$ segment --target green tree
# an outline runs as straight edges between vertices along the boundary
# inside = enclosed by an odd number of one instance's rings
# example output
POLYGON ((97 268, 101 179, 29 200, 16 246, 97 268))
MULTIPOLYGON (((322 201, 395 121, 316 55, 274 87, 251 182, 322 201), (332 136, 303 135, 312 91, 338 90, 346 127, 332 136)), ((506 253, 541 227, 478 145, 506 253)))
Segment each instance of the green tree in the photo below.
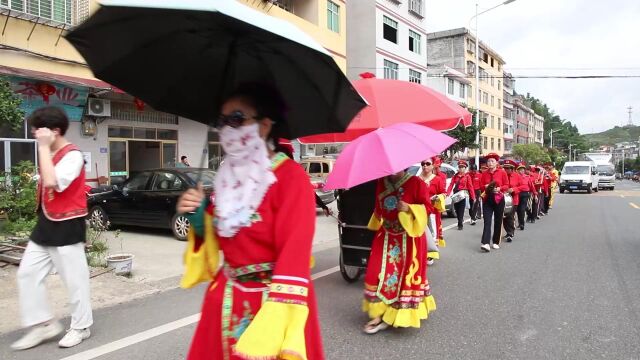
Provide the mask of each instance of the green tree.
MULTIPOLYGON (((477 149, 478 145, 475 143, 476 137, 476 132, 479 131, 481 132, 486 126, 486 121, 483 119, 477 127, 475 124, 475 120, 470 126, 466 127, 460 125, 454 129, 447 132, 447 136, 448 135, 458 140, 448 149, 450 154, 463 151, 466 149, 477 149)), ((476 111, 470 108, 466 108, 472 113, 474 121, 476 111)))
POLYGON ((20 97, 11 90, 8 80, 0 77, 0 125, 8 125, 12 130, 17 131, 23 126, 23 124, 25 113, 20 107, 22 101, 20 97))
POLYGON ((514 144, 512 153, 515 157, 525 161, 525 162, 529 164, 542 163, 552 161, 547 151, 538 144, 514 144))

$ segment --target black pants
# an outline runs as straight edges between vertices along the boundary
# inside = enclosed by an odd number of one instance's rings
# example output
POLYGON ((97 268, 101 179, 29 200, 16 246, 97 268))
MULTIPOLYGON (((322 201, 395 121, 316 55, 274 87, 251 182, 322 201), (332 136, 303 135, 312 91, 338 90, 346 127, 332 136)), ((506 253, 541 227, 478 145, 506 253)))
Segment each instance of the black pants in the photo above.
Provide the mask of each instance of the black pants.
POLYGON ((551 194, 547 195, 545 195, 545 206, 543 212, 544 210, 545 214, 549 212, 550 206, 551 194))
POLYGON ((508 214, 504 214, 503 224, 506 234, 512 237, 514 237, 515 233, 515 225, 516 209, 512 209, 508 214))
POLYGON ((538 213, 538 214, 542 213, 546 213, 546 197, 544 193, 543 192, 539 194, 538 213))
MULTIPOLYGON (((493 201, 489 200, 483 202, 483 211, 484 225, 482 237, 482 244, 490 244, 492 238, 494 244, 499 244, 501 239, 501 231, 504 213, 505 203, 503 198, 502 201, 497 204, 493 201), (492 237, 492 221, 494 233, 492 237)), ((493 194, 489 194, 486 196, 493 196, 493 194)))
POLYGON ((463 221, 465 213, 466 200, 463 200, 456 203, 454 203, 454 207, 458 221, 458 225, 459 227, 463 226, 463 221))
POLYGON ((469 214, 472 220, 476 220, 480 218, 482 213, 482 209, 481 204, 482 202, 480 197, 481 193, 481 191, 479 190, 475 190, 475 196, 476 200, 475 201, 470 198, 469 201, 470 201, 470 205, 469 214))
POLYGON ((528 192, 521 192, 519 195, 519 203, 517 207, 517 211, 518 223, 520 227, 524 227, 525 221, 525 213, 527 209, 528 202, 530 198, 530 193, 528 192))
POLYGON ((539 201, 539 193, 534 191, 531 195, 532 199, 532 204, 531 209, 528 213, 528 217, 530 221, 534 222, 535 220, 538 215, 539 201))

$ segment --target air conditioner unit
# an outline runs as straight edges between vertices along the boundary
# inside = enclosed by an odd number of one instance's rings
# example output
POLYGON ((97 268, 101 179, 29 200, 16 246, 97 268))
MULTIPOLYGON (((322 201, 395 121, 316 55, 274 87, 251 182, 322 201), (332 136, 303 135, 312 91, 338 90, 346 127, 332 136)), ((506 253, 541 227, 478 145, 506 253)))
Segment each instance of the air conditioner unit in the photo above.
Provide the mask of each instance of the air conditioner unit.
POLYGON ((95 98, 89 98, 87 105, 87 114, 91 116, 106 117, 111 116, 111 111, 110 100, 95 98))

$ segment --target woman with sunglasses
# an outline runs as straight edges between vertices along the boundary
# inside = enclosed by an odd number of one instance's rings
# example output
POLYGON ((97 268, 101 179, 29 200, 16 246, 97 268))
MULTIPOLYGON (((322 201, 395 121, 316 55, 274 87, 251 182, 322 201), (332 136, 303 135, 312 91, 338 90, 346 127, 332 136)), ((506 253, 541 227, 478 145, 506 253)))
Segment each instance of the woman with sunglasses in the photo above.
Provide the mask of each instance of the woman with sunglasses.
POLYGON ((205 294, 201 317, 193 338, 187 359, 324 359, 313 285, 310 278, 311 247, 315 224, 314 192, 305 171, 285 154, 276 151, 279 127, 284 125, 284 105, 276 92, 263 85, 252 84, 242 86, 229 96, 222 106, 217 125, 226 159, 218 170, 214 183, 214 196, 206 197, 201 187, 186 191, 178 201, 177 212, 188 215, 191 225, 185 257, 185 273, 181 283, 182 287, 190 287, 201 281, 212 281, 205 294), (219 266, 218 249, 223 253, 224 263, 219 266))
POLYGON ((363 327, 366 334, 374 334, 389 327, 410 327, 419 328, 421 320, 427 319, 429 313, 435 309, 435 302, 431 294, 429 283, 427 278, 425 229, 427 220, 426 206, 430 203, 425 184, 412 174, 403 171, 378 180, 376 191, 374 212, 368 226, 370 230, 376 231, 372 245, 365 276, 365 286, 363 308, 371 320, 363 327))
POLYGON ((470 197, 472 201, 475 201, 475 194, 473 180, 467 172, 468 164, 465 160, 458 160, 458 172, 453 177, 447 190, 447 194, 449 197, 452 193, 456 193, 463 191, 465 196, 463 199, 453 204, 457 216, 458 224, 458 230, 463 230, 463 223, 467 199, 470 197))
MULTIPOLYGON (((446 192, 446 174, 443 179, 435 170, 436 161, 441 160, 437 157, 434 157, 428 160, 424 160, 421 164, 422 170, 420 173, 420 179, 422 179, 429 189, 429 193, 432 197, 440 194, 444 195, 446 192)), ((444 246, 444 239, 442 236, 442 213, 436 210, 433 217, 435 221, 429 221, 429 228, 431 231, 439 246, 444 246)))

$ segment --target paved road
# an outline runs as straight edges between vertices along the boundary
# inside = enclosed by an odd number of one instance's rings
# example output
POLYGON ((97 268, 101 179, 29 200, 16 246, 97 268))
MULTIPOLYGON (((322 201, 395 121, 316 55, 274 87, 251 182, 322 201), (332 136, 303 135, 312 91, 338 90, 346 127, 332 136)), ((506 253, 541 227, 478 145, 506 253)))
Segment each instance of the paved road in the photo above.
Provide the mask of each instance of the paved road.
MULTIPOLYGON (((596 194, 560 194, 550 216, 518 233, 514 242, 488 254, 479 252, 480 227, 465 226, 464 232, 452 230, 445 233, 448 246, 443 252, 443 259, 428 271, 439 308, 421 329, 390 330, 373 336, 364 335, 360 329, 366 319, 359 311, 362 288, 360 283, 346 284, 335 270, 338 249, 332 248, 316 253, 316 284, 327 359, 418 359, 423 358, 458 359, 639 359, 640 355, 640 228, 640 185, 625 182, 613 191, 602 191, 596 194)), ((202 295, 202 287, 189 291, 177 290, 97 311, 93 337, 74 349, 60 350, 53 343, 20 353, 10 353, 7 345, 19 335, 13 332, 0 338, 0 359, 172 359, 182 359, 187 350, 202 295), (106 353, 97 358, 98 350, 106 353)))

